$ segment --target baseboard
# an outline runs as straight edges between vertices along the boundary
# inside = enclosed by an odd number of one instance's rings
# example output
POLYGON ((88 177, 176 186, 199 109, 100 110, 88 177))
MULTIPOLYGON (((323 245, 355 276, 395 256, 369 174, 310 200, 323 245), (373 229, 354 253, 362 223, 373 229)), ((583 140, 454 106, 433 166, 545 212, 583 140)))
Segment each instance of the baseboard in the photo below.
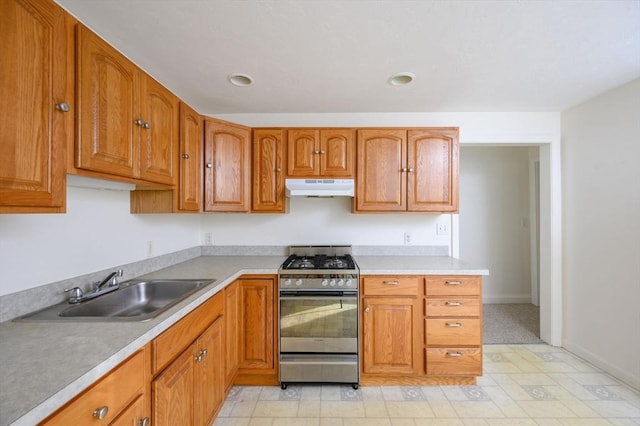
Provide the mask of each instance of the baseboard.
POLYGON ((635 389, 640 391, 640 376, 635 375, 631 372, 619 368, 601 357, 582 347, 569 341, 565 340, 563 343, 563 348, 603 370, 607 373, 635 389))
POLYGON ((483 304, 531 304, 531 295, 488 295, 484 294, 483 297, 483 304))

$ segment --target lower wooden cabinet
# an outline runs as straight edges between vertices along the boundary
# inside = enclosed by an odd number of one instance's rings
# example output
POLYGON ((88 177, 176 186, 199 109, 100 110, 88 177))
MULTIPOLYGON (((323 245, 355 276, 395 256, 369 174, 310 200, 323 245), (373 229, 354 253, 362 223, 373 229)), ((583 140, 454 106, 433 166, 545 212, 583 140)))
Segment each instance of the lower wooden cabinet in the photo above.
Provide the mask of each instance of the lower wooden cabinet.
POLYGON ((225 298, 224 316, 225 318, 225 352, 224 356, 225 362, 225 387, 227 392, 233 384, 237 374, 239 366, 239 345, 240 341, 239 328, 240 300, 239 283, 236 281, 225 288, 224 292, 225 298))
POLYGON ((63 426, 79 424, 104 425, 136 425, 145 426, 149 424, 150 413, 147 370, 148 371, 147 353, 149 347, 145 347, 123 362, 64 407, 40 424, 49 426, 58 425, 63 426))

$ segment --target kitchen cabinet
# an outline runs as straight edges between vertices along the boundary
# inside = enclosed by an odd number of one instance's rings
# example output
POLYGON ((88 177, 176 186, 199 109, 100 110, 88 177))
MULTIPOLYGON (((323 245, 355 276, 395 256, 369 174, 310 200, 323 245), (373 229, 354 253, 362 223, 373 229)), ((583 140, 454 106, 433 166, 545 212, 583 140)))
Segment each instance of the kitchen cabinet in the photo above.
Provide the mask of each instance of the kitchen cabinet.
POLYGON ((278 385, 278 372, 276 356, 277 350, 277 325, 276 321, 277 311, 275 300, 277 278, 273 276, 246 276, 238 280, 240 309, 239 314, 239 334, 240 338, 239 353, 239 368, 235 384, 270 385, 278 385))
POLYGON ((250 182, 251 176, 250 165, 251 130, 246 127, 232 124, 218 120, 205 119, 205 170, 204 175, 205 201, 204 210, 212 212, 246 212, 250 211, 251 189, 250 182))
POLYGON ((218 293, 175 325, 156 338, 152 343, 154 354, 154 372, 157 373, 151 385, 153 398, 153 421, 156 426, 177 424, 194 425, 211 424, 224 400, 224 360, 223 356, 224 334, 224 293, 218 293))
POLYGON ((180 154, 179 165, 178 204, 178 211, 191 212, 197 212, 201 210, 202 206, 202 133, 202 120, 199 114, 186 104, 181 102, 180 105, 180 154))
POLYGON ((3 64, 0 70, 0 115, 3 121, 0 130, 0 213, 30 213, 64 212, 66 197, 66 146, 73 138, 73 48, 68 44, 72 37, 65 12, 52 1, 20 0, 2 0, 0 4, 0 55, 3 64))
POLYGON ((456 376, 477 376, 482 375, 482 325, 481 276, 426 276, 425 280, 424 305, 425 319, 425 369, 427 375, 456 376))
POLYGON ((177 166, 179 103, 176 97, 94 33, 79 23, 76 34, 77 115, 76 168, 105 175, 116 176, 169 185, 175 184, 177 166))
POLYGON ((64 407, 45 420, 41 424, 46 426, 80 424, 109 425, 113 426, 126 425, 149 425, 150 410, 147 373, 149 365, 148 357, 149 349, 147 345, 123 362, 64 407))
POLYGON ((239 366, 239 344, 240 336, 239 332, 240 310, 240 303, 239 284, 237 281, 224 288, 225 302, 224 312, 225 320, 225 387, 228 392, 234 382, 239 366))
POLYGON ((415 376, 421 373, 422 356, 421 351, 421 322, 419 294, 421 277, 375 276, 362 277, 362 362, 363 381, 375 380, 375 376, 415 376))
POLYGON ((287 129, 287 156, 288 160, 287 175, 291 177, 349 178, 354 176, 355 142, 355 131, 351 129, 328 129, 287 129))
POLYGON ((355 212, 389 212, 394 211, 423 212, 458 212, 458 165, 459 161, 458 128, 422 128, 418 129, 359 129, 357 135, 357 183, 355 212))
POLYGON ((253 175, 252 186, 252 212, 284 213, 286 208, 284 186, 284 174, 282 169, 285 163, 284 152, 285 135, 283 129, 261 129, 253 129, 252 152, 252 171, 253 175))

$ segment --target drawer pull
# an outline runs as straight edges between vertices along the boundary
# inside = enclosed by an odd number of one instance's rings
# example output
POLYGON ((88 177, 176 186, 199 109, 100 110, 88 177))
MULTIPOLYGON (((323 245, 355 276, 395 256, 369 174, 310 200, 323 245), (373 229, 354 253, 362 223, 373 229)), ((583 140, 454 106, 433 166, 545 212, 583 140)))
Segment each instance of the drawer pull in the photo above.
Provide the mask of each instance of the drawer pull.
POLYGON ((462 353, 460 352, 446 352, 446 356, 451 357, 457 358, 458 357, 462 357, 462 353))
POLYGON ((137 425, 138 426, 148 426, 150 425, 150 421, 149 417, 145 417, 142 419, 138 420, 137 425))
POLYGON ((461 306, 462 304, 461 302, 455 301, 447 301, 446 300, 445 305, 450 306, 461 306))
POLYGON ((462 283, 463 282, 459 281, 455 280, 457 281, 447 281, 446 280, 445 285, 461 285, 462 283))
POLYGON ((455 328, 462 327, 462 323, 456 322, 455 323, 451 323, 447 322, 445 325, 447 327, 451 327, 455 328))
POLYGON ((198 355, 194 357, 196 362, 202 362, 203 358, 202 354, 200 352, 198 355))
POLYGON ((391 281, 383 281, 382 284, 384 285, 388 285, 395 286, 399 285, 399 281, 395 280, 391 281))
POLYGON ((93 413, 93 417, 94 417, 100 420, 105 419, 108 413, 108 406, 104 406, 102 407, 101 407, 94 409, 93 413))

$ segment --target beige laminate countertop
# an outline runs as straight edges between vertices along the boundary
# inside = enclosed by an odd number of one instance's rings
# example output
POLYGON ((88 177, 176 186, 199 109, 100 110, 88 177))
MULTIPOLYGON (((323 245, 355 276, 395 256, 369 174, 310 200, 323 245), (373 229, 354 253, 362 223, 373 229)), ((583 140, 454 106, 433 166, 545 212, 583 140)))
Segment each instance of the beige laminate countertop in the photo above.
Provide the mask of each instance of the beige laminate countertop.
MULTIPOLYGON (((286 257, 280 256, 202 256, 143 276, 140 278, 206 278, 217 280, 151 321, 141 322, 0 322, 0 425, 33 425, 45 418, 147 343, 160 334, 202 303, 242 275, 247 274, 275 274, 286 257)), ((428 274, 487 275, 488 271, 449 257, 413 256, 354 256, 362 274, 409 274, 424 275, 428 274)))

